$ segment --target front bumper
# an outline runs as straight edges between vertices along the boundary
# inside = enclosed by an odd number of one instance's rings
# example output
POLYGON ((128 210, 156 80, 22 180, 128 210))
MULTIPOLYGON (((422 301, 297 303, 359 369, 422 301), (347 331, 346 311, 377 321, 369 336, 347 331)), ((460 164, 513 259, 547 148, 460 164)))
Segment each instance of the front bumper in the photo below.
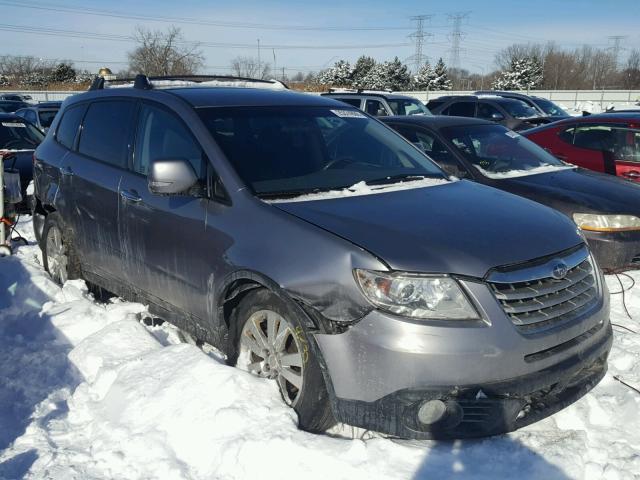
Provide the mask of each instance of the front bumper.
POLYGON ((613 233, 605 232, 601 232, 583 231, 589 245, 591 251, 600 267, 606 272, 614 270, 618 271, 626 269, 640 268, 640 231, 620 232, 613 233))
POLYGON ((606 359, 611 346, 608 295, 587 315, 559 329, 535 335, 524 335, 515 328, 485 284, 465 281, 464 285, 486 321, 479 324, 456 326, 424 322, 412 322, 374 311, 341 335, 316 334, 315 338, 323 356, 335 396, 334 415, 343 423, 406 438, 433 438, 479 436, 495 434, 513 430, 551 414, 576 400, 597 383, 606 371, 606 359), (447 413, 441 422, 422 424, 417 420, 417 411, 424 401, 437 400, 447 405, 447 413))

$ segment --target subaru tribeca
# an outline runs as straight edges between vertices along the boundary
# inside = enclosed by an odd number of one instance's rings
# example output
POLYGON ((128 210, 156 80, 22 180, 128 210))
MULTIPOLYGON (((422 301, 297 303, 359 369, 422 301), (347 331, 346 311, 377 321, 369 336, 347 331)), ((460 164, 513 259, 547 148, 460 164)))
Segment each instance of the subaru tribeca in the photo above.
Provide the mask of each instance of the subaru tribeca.
POLYGON ((611 344, 608 295, 603 279, 575 225, 563 215, 531 201, 478 184, 447 177, 427 156, 379 121, 337 100, 276 89, 211 87, 212 81, 156 82, 140 75, 132 88, 107 88, 99 79, 91 91, 68 98, 35 156, 35 227, 40 229, 44 264, 54 279, 82 278, 121 297, 146 303, 150 311, 222 350, 230 363, 277 383, 284 401, 296 410, 301 428, 320 432, 339 422, 406 438, 433 438, 479 436, 511 431, 553 413, 579 398, 603 377, 611 344))

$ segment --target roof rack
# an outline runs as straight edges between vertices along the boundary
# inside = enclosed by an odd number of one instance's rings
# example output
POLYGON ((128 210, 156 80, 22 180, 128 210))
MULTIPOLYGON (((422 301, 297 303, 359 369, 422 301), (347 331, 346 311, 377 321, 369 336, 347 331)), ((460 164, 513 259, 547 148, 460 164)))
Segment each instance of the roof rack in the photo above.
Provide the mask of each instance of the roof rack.
POLYGON ((167 76, 148 76, 143 74, 139 74, 132 78, 121 78, 110 80, 106 80, 102 77, 96 77, 89 89, 91 91, 104 89, 109 86, 131 86, 128 84, 132 84, 133 88, 145 90, 161 87, 167 87, 176 86, 174 82, 183 82, 189 84, 208 84, 217 82, 231 84, 229 83, 240 82, 246 84, 253 84, 288 89, 286 84, 277 80, 269 80, 244 77, 221 75, 189 75, 167 76))
POLYGON ((392 89, 375 90, 360 88, 355 89, 351 88, 331 87, 329 89, 329 93, 352 93, 356 94, 367 93, 393 93, 392 89))

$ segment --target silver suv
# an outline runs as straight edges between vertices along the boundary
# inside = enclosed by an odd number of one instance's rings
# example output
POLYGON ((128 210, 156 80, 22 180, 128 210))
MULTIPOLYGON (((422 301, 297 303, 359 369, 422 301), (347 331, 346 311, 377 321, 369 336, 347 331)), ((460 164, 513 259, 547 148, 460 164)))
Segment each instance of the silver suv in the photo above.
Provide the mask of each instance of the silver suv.
MULTIPOLYGON (((414 146, 375 119, 336 100, 278 89, 212 87, 213 79, 156 82, 140 75, 132 88, 105 88, 100 78, 91 91, 67 99, 35 156, 35 226, 40 232, 45 267, 58 282, 78 277, 120 296, 148 304, 150 311, 224 351, 229 363, 277 383, 284 401, 297 411, 301 428, 321 432, 337 421, 406 438, 482 436, 513 430, 550 414, 579 398, 603 377, 611 344, 608 295, 603 279, 575 225, 563 215, 531 201, 478 184, 450 178, 414 146)), ((277 86, 261 81, 253 86, 277 86)))
POLYGON ((333 98, 349 105, 356 107, 372 116, 379 117, 398 115, 431 115, 429 109, 419 100, 409 96, 390 92, 361 90, 332 89, 327 93, 320 94, 329 98, 333 98))

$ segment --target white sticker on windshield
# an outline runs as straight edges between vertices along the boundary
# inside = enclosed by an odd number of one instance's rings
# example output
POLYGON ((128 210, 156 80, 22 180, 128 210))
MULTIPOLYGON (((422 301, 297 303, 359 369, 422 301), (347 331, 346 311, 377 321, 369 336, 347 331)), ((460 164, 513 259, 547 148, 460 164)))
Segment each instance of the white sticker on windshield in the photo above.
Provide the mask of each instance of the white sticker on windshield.
POLYGON ((505 136, 506 135, 512 138, 518 138, 520 135, 516 132, 510 130, 506 132, 505 131, 505 136))
POLYGON ((26 128, 26 126, 24 123, 6 122, 2 122, 2 126, 14 128, 26 128))
POLYGON ((331 110, 331 112, 335 114, 337 116, 343 118, 366 118, 366 116, 362 113, 358 111, 352 110, 331 110))

